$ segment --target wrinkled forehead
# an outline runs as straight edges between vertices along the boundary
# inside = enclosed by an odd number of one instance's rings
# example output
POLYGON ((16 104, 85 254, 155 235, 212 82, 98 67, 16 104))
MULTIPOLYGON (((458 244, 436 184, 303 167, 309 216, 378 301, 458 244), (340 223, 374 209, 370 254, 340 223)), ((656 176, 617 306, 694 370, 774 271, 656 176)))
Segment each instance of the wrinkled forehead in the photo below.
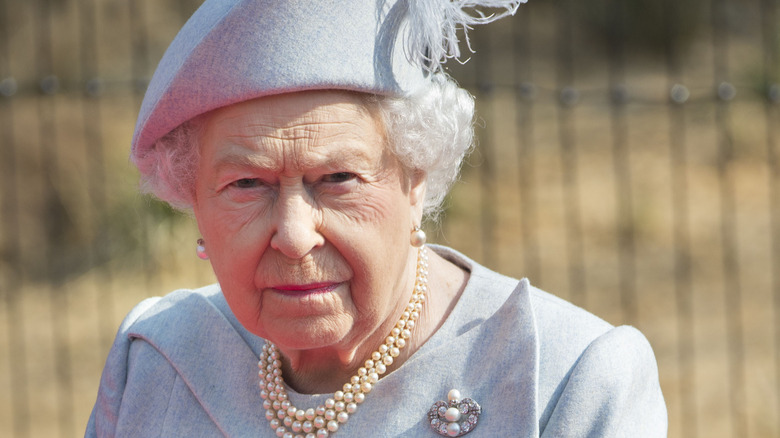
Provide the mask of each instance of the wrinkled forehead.
POLYGON ((213 111, 203 118, 200 145, 202 154, 221 162, 232 164, 251 164, 257 161, 288 159, 299 161, 296 157, 306 157, 319 160, 337 160, 344 157, 367 155, 375 156, 383 155, 386 144, 383 126, 376 116, 366 105, 364 96, 355 93, 335 91, 309 91, 265 97, 243 102, 213 111))
POLYGON ((326 135, 336 135, 343 134, 358 135, 363 134, 373 136, 384 132, 378 112, 376 100, 370 96, 357 93, 334 90, 317 90, 282 94, 244 101, 215 110, 199 118, 208 134, 240 138, 262 136, 283 139, 292 139, 326 135))

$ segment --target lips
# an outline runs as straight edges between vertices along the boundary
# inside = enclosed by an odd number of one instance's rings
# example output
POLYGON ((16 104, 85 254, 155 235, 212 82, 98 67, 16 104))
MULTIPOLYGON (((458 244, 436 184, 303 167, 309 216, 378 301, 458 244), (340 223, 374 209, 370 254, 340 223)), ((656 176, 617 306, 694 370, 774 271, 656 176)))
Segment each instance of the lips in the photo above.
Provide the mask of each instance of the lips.
POLYGON ((287 284, 274 286, 272 289, 282 294, 295 296, 316 294, 333 292, 341 283, 321 282, 320 283, 298 284, 287 284))

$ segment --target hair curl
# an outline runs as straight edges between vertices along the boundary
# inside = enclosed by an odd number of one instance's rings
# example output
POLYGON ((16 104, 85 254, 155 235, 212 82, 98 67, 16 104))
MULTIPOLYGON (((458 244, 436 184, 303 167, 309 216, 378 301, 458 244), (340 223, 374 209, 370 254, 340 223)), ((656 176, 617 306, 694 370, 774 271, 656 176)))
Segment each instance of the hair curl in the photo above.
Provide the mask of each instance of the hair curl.
MULTIPOLYGON (((474 98, 445 74, 440 73, 433 76, 429 84, 411 95, 402 97, 372 96, 367 102, 375 106, 385 127, 389 146, 407 172, 423 171, 426 175, 426 196, 423 209, 426 218, 436 221, 442 209, 442 203, 451 186, 457 178, 462 161, 473 145, 474 98)), ((131 156, 141 175, 141 191, 150 193, 180 210, 187 212, 192 210, 199 157, 199 141, 203 126, 203 115, 184 123, 160 139, 142 156, 131 156)))

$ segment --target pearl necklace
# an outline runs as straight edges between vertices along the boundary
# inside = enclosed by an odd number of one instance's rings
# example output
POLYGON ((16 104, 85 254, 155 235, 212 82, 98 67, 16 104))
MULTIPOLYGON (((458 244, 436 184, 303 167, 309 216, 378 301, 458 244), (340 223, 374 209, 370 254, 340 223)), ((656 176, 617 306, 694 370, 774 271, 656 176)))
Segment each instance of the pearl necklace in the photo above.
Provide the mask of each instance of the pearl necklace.
POLYGON ((343 387, 343 391, 337 391, 321 405, 305 410, 293 406, 286 391, 281 368, 281 355, 277 347, 269 341, 265 344, 258 363, 259 371, 261 395, 266 418, 277 437, 285 438, 325 438, 339 429, 339 425, 347 422, 350 414, 354 413, 381 376, 400 354, 400 350, 404 348, 421 313, 427 289, 428 260, 426 247, 422 246, 418 251, 415 286, 409 302, 401 317, 384 342, 364 363, 343 387))

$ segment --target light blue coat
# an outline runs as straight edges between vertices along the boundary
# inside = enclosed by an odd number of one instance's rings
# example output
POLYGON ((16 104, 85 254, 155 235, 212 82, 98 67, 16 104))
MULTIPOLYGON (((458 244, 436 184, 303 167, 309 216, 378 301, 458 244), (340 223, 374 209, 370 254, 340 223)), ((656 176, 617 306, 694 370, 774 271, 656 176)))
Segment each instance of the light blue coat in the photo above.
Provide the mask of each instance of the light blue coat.
MULTIPOLYGON (((472 273, 461 298, 441 328, 401 368, 382 378, 336 436, 371 437, 437 437, 426 421, 427 409, 438 400, 446 400, 448 391, 454 388, 482 404, 482 414, 477 427, 467 437, 666 437, 667 416, 653 351, 643 335, 631 326, 614 327, 581 309, 529 285, 528 280, 515 280, 496 273, 445 247, 432 248, 472 273)), ((96 403, 86 429, 86 437, 213 437, 273 437, 258 390, 257 358, 264 341, 246 331, 231 313, 217 284, 199 290, 175 292, 165 297, 145 300, 131 311, 121 326, 106 363, 96 403)), ((306 408, 322 403, 328 395, 304 395, 288 390, 293 405, 306 408)))

